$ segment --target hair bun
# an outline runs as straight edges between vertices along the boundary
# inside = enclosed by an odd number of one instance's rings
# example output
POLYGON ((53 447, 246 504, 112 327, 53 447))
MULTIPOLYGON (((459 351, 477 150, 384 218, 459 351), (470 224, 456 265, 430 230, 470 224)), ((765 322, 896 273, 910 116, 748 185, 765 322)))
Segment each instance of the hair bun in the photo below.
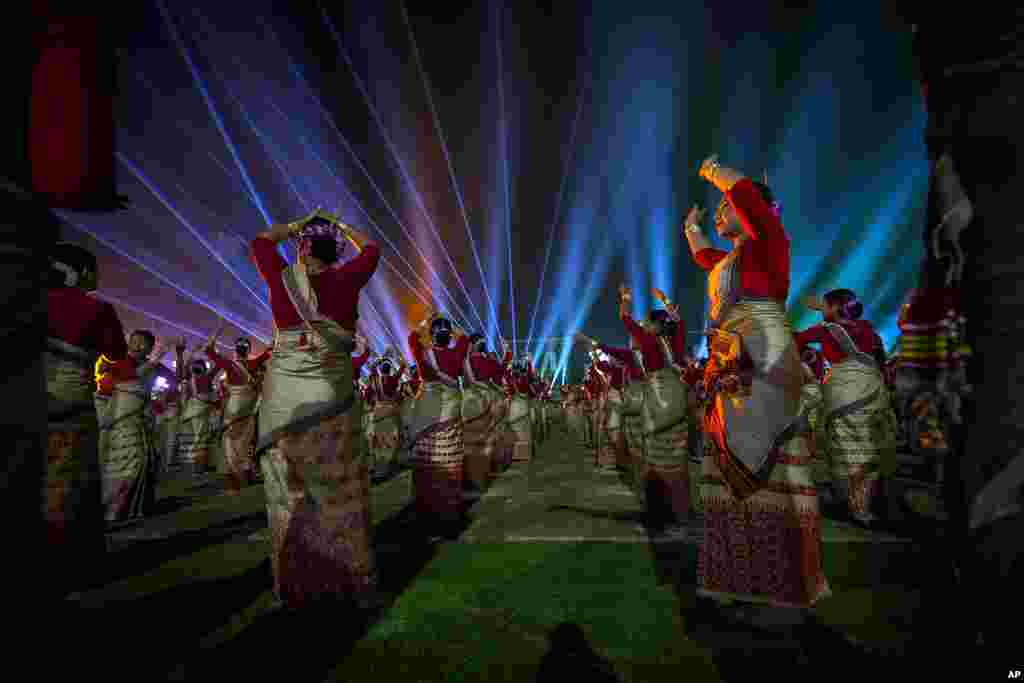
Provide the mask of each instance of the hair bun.
POLYGON ((863 304, 856 298, 845 303, 841 308, 843 317, 850 320, 858 320, 863 314, 863 304))

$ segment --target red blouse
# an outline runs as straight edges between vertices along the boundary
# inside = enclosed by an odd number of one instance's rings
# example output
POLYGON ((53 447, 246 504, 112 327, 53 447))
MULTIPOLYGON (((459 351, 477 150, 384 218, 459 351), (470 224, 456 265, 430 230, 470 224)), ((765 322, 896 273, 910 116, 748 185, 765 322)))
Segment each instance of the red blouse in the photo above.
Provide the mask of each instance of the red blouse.
POLYGON ((630 381, 641 381, 644 377, 643 369, 637 363, 632 350, 627 348, 621 348, 613 347, 602 344, 598 347, 610 356, 626 366, 626 370, 630 381))
MULTIPOLYGON (((629 316, 625 314, 622 319, 627 331, 638 346, 643 357, 644 367, 648 373, 652 373, 665 367, 665 359, 657 335, 645 329, 629 316)), ((685 324, 681 321, 677 321, 673 338, 670 344, 674 362, 682 366, 686 360, 685 337, 685 324)))
MULTIPOLYGON (((358 296, 361 289, 366 285, 378 266, 380 255, 379 247, 371 243, 366 245, 357 256, 340 266, 330 268, 310 277, 311 286, 316 293, 321 314, 348 330, 356 329, 358 296)), ((280 330, 302 326, 303 321, 291 302, 282 280, 282 273, 288 266, 277 250, 273 241, 264 237, 256 237, 251 244, 252 256, 260 273, 268 287, 271 308, 275 324, 280 330)))
MULTIPOLYGON (((136 381, 138 377, 137 370, 139 363, 133 358, 127 355, 125 358, 115 361, 108 365, 107 369, 98 382, 97 393, 104 396, 112 396, 114 389, 117 384, 136 381)), ((162 376, 170 382, 175 382, 176 379, 171 371, 160 364, 156 369, 158 376, 162 376)))
MULTIPOLYGON (((464 360, 469 348, 469 337, 464 335, 457 338, 455 347, 446 349, 434 348, 434 354, 441 371, 453 379, 457 379, 462 376, 464 360)), ((411 352, 415 360, 420 378, 423 382, 440 381, 439 376, 428 360, 427 349, 421 344, 418 332, 414 331, 410 333, 408 341, 411 352)))
MULTIPOLYGON (((215 366, 214 375, 222 371, 226 373, 226 384, 236 386, 244 385, 248 383, 235 362, 227 359, 214 350, 207 350, 206 354, 215 366)), ((246 358, 242 360, 250 374, 256 374, 261 370, 261 366, 269 359, 272 350, 268 347, 265 351, 258 356, 251 358, 246 358)))
POLYGON ((48 336, 77 347, 102 354, 112 361, 124 359, 127 354, 127 345, 123 327, 115 309, 110 303, 93 298, 76 286, 48 289, 48 336))
POLYGON ((353 376, 357 378, 370 356, 370 350, 368 347, 361 356, 352 356, 353 376))
MULTIPOLYGON (((800 332, 795 333, 795 339, 801 351, 810 343, 820 343, 824 358, 833 364, 844 361, 847 356, 833 336, 823 324, 819 324, 800 332)), ((874 357, 880 352, 884 352, 884 344, 869 321, 863 320, 856 320, 847 322, 839 323, 852 339, 859 351, 874 357)))
MULTIPOLYGON (((735 210, 747 239, 739 245, 738 267, 740 272, 740 296, 786 300, 789 292, 790 264, 790 251, 789 240, 779 219, 769 205, 764 201, 751 179, 743 178, 724 194, 735 210)), ((693 257, 700 268, 711 271, 729 252, 707 247, 697 252, 693 257)))
POLYGON ((479 353, 472 353, 469 357, 469 362, 474 375, 477 381, 484 382, 490 382, 494 384, 500 385, 505 371, 503 364, 493 357, 487 354, 479 353))
POLYGON ((602 371, 609 379, 610 387, 617 389, 623 389, 626 373, 626 367, 620 366, 600 360, 597 364, 598 369, 602 371))
POLYGON ((214 376, 212 372, 209 372, 198 377, 191 378, 186 384, 188 396, 191 396, 193 381, 197 390, 201 394, 209 394, 213 392, 213 380, 214 376))
MULTIPOLYGON (((397 375, 393 374, 389 376, 383 376, 378 373, 381 388, 383 392, 383 398, 392 399, 397 397, 399 386, 399 379, 397 375)), ((376 388, 375 383, 371 383, 370 387, 376 388)))

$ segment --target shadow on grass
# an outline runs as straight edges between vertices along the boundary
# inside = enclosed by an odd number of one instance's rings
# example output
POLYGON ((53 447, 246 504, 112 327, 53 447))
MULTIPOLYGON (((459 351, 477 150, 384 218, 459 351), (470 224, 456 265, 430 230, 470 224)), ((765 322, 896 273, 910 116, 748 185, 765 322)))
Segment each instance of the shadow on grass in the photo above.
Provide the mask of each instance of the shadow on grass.
MULTIPOLYGON (((386 598, 383 605, 373 610, 362 610, 343 603, 327 603, 299 611, 269 612, 259 616, 238 635, 225 643, 201 654, 195 659, 183 680, 192 680, 192 676, 201 674, 203 679, 322 681, 350 654, 355 645, 394 603, 437 554, 439 546, 425 535, 438 529, 417 523, 410 503, 399 512, 377 524, 372 532, 376 564, 379 569, 379 590, 386 598)), ((458 523, 444 528, 444 537, 456 539, 468 526, 469 520, 465 518, 458 523)))
POLYGON ((108 554, 106 560, 106 570, 97 585, 105 585, 118 582, 131 576, 145 573, 165 563, 182 556, 193 554, 209 546, 222 543, 236 536, 252 534, 267 527, 266 512, 261 512, 238 517, 198 530, 181 532, 165 539, 135 541, 122 550, 108 554))
POLYGON ((620 683, 621 679, 609 662, 598 655, 587 641, 583 630, 578 624, 570 622, 562 622, 552 630, 548 637, 548 648, 540 662, 535 683, 564 683, 568 680, 586 681, 588 683, 620 683))
POLYGON ((59 607, 61 628, 74 637, 63 640, 60 656, 47 661, 45 679, 59 680, 56 670, 66 666, 67 680, 84 680, 94 670, 105 681, 138 678, 155 681, 185 651, 192 650, 203 636, 217 629, 269 589, 272 583, 268 560, 243 572, 221 579, 183 583, 168 589, 130 600, 106 602, 96 606, 82 607, 72 603, 65 603, 59 607), (116 647, 117 665, 97 653, 110 652, 116 647))
MULTIPOLYGON (((803 624, 792 626, 757 627, 731 620, 711 601, 696 595, 696 568, 698 548, 692 544, 682 547, 674 543, 652 543, 650 547, 660 574, 674 572, 672 583, 688 638, 710 651, 723 681, 750 680, 772 670, 787 670, 799 680, 820 680, 834 676, 838 662, 846 674, 870 677, 897 662, 915 662, 919 667, 930 658, 934 661, 936 648, 953 647, 962 652, 963 643, 955 646, 944 633, 950 625, 950 592, 954 589, 948 577, 941 570, 941 545, 928 544, 915 553, 915 568, 931 564, 933 572, 913 572, 905 566, 900 569, 849 555, 851 568, 865 570, 860 577, 856 571, 829 577, 833 592, 838 593, 855 586, 903 585, 924 590, 931 608, 911 616, 914 638, 906 644, 868 645, 857 642, 841 630, 812 615, 803 624), (918 557, 923 552, 929 559, 918 557)), ((843 555, 867 550, 868 544, 826 546, 826 551, 843 555)), ((889 557, 892 562, 905 565, 908 559, 899 554, 889 557)))
POLYGON ((570 511, 588 517, 596 519, 605 519, 623 522, 629 522, 646 524, 644 513, 637 511, 618 511, 604 510, 568 505, 553 505, 546 508, 547 512, 570 511))

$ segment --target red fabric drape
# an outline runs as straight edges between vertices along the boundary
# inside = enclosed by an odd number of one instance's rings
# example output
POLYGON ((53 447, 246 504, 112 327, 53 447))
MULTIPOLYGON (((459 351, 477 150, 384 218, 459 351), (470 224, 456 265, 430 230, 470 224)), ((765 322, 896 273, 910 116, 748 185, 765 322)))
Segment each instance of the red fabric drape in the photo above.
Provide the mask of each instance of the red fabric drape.
POLYGON ((28 150, 31 169, 32 190, 44 196, 51 207, 73 209, 112 204, 115 194, 114 169, 114 110, 115 50, 104 35, 102 18, 94 16, 65 15, 41 2, 36 17, 38 30, 33 38, 38 56, 32 76, 29 110, 28 150))

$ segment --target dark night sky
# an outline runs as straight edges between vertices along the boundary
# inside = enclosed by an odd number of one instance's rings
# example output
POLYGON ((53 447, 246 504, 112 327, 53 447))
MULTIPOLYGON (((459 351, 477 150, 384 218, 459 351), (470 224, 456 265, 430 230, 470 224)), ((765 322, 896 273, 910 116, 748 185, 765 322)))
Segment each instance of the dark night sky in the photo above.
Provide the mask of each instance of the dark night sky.
MULTIPOLYGON (((546 277, 537 323, 551 311, 571 307, 575 289, 597 289, 581 328, 616 343, 625 339, 614 312, 615 288, 636 275, 630 249, 643 261, 655 250, 671 250, 671 295, 682 304, 691 330, 702 326, 704 278, 681 249, 677 227, 687 204, 712 201, 694 170, 705 155, 718 151, 759 174, 760 168, 792 168, 793 158, 817 157, 813 195, 786 191, 786 224, 802 252, 816 260, 793 265, 801 287, 820 287, 834 276, 863 288, 878 280, 879 259, 915 260, 909 238, 871 256, 874 264, 853 268, 838 254, 882 227, 916 236, 920 200, 880 218, 872 212, 886 200, 881 193, 849 206, 851 187, 866 186, 881 169, 915 160, 877 158, 917 110, 906 28, 874 9, 830 6, 828 14, 805 3, 751 3, 740 12, 733 4, 639 2, 615 5, 563 2, 466 5, 414 2, 406 6, 486 277, 501 275, 492 292, 504 336, 512 336, 506 261, 486 262, 492 240, 503 254, 502 180, 495 28, 500 26, 508 160, 509 217, 518 337, 527 336, 542 270, 546 277), (581 241, 585 253, 610 249, 610 263, 588 283, 586 259, 565 256, 568 241, 581 241), (652 148, 669 159, 625 158, 644 145, 648 117, 661 127, 678 112, 652 148), (832 244, 820 241, 821 226, 843 222, 832 244), (811 117, 810 132, 792 133, 800 116, 811 117), (581 207, 594 210, 588 224, 570 218, 581 207), (556 241, 545 271, 546 243, 552 224, 556 241), (846 42, 830 36, 834 26, 848 27, 846 42), (667 177, 672 190, 646 190, 667 177), (807 98, 809 78, 822 95, 807 98), (822 118, 821 136, 814 134, 814 118, 822 118)), ((481 314, 488 319, 481 283, 399 2, 333 4, 329 14, 353 65, 345 62, 315 3, 254 2, 241 11, 211 3, 168 3, 182 40, 269 218, 285 222, 304 214, 273 163, 285 161, 292 181, 315 202, 337 202, 354 225, 367 226, 348 195, 326 186, 324 171, 296 141, 307 137, 393 245, 384 245, 384 256, 396 263, 400 253, 426 277, 389 206, 412 228, 419 246, 432 242, 359 85, 363 84, 481 314), (290 56, 366 170, 361 172, 288 70, 290 56), (272 123, 271 102, 293 121, 272 123), (264 139, 247 128, 247 117, 259 123, 264 139), (284 151, 268 154, 266 139, 284 151)), ((266 312, 235 292, 239 285, 168 212, 171 205, 201 234, 251 238, 264 222, 240 180, 210 169, 211 158, 237 176, 231 156, 155 1, 129 13, 123 60, 120 151, 166 196, 166 204, 122 165, 122 186, 136 207, 127 215, 86 224, 95 234, 256 328, 269 330, 266 312)), ((112 251, 86 239, 102 257, 101 290, 205 334, 214 326, 213 314, 149 278, 139 286, 140 270, 112 251)), ((421 311, 389 273, 376 307, 390 290, 400 302, 388 321, 399 328, 421 311)), ((902 284, 869 305, 869 312, 886 318, 896 311, 906 287, 902 284)), ((237 248, 228 263, 243 282, 262 293, 258 275, 237 248)), ((434 249, 423 246, 452 292, 459 286, 434 249)), ((123 310, 126 326, 165 328, 123 310)), ((554 322, 551 334, 569 334, 569 322, 554 322)), ((904 137, 905 147, 917 156, 920 140, 904 137)))

